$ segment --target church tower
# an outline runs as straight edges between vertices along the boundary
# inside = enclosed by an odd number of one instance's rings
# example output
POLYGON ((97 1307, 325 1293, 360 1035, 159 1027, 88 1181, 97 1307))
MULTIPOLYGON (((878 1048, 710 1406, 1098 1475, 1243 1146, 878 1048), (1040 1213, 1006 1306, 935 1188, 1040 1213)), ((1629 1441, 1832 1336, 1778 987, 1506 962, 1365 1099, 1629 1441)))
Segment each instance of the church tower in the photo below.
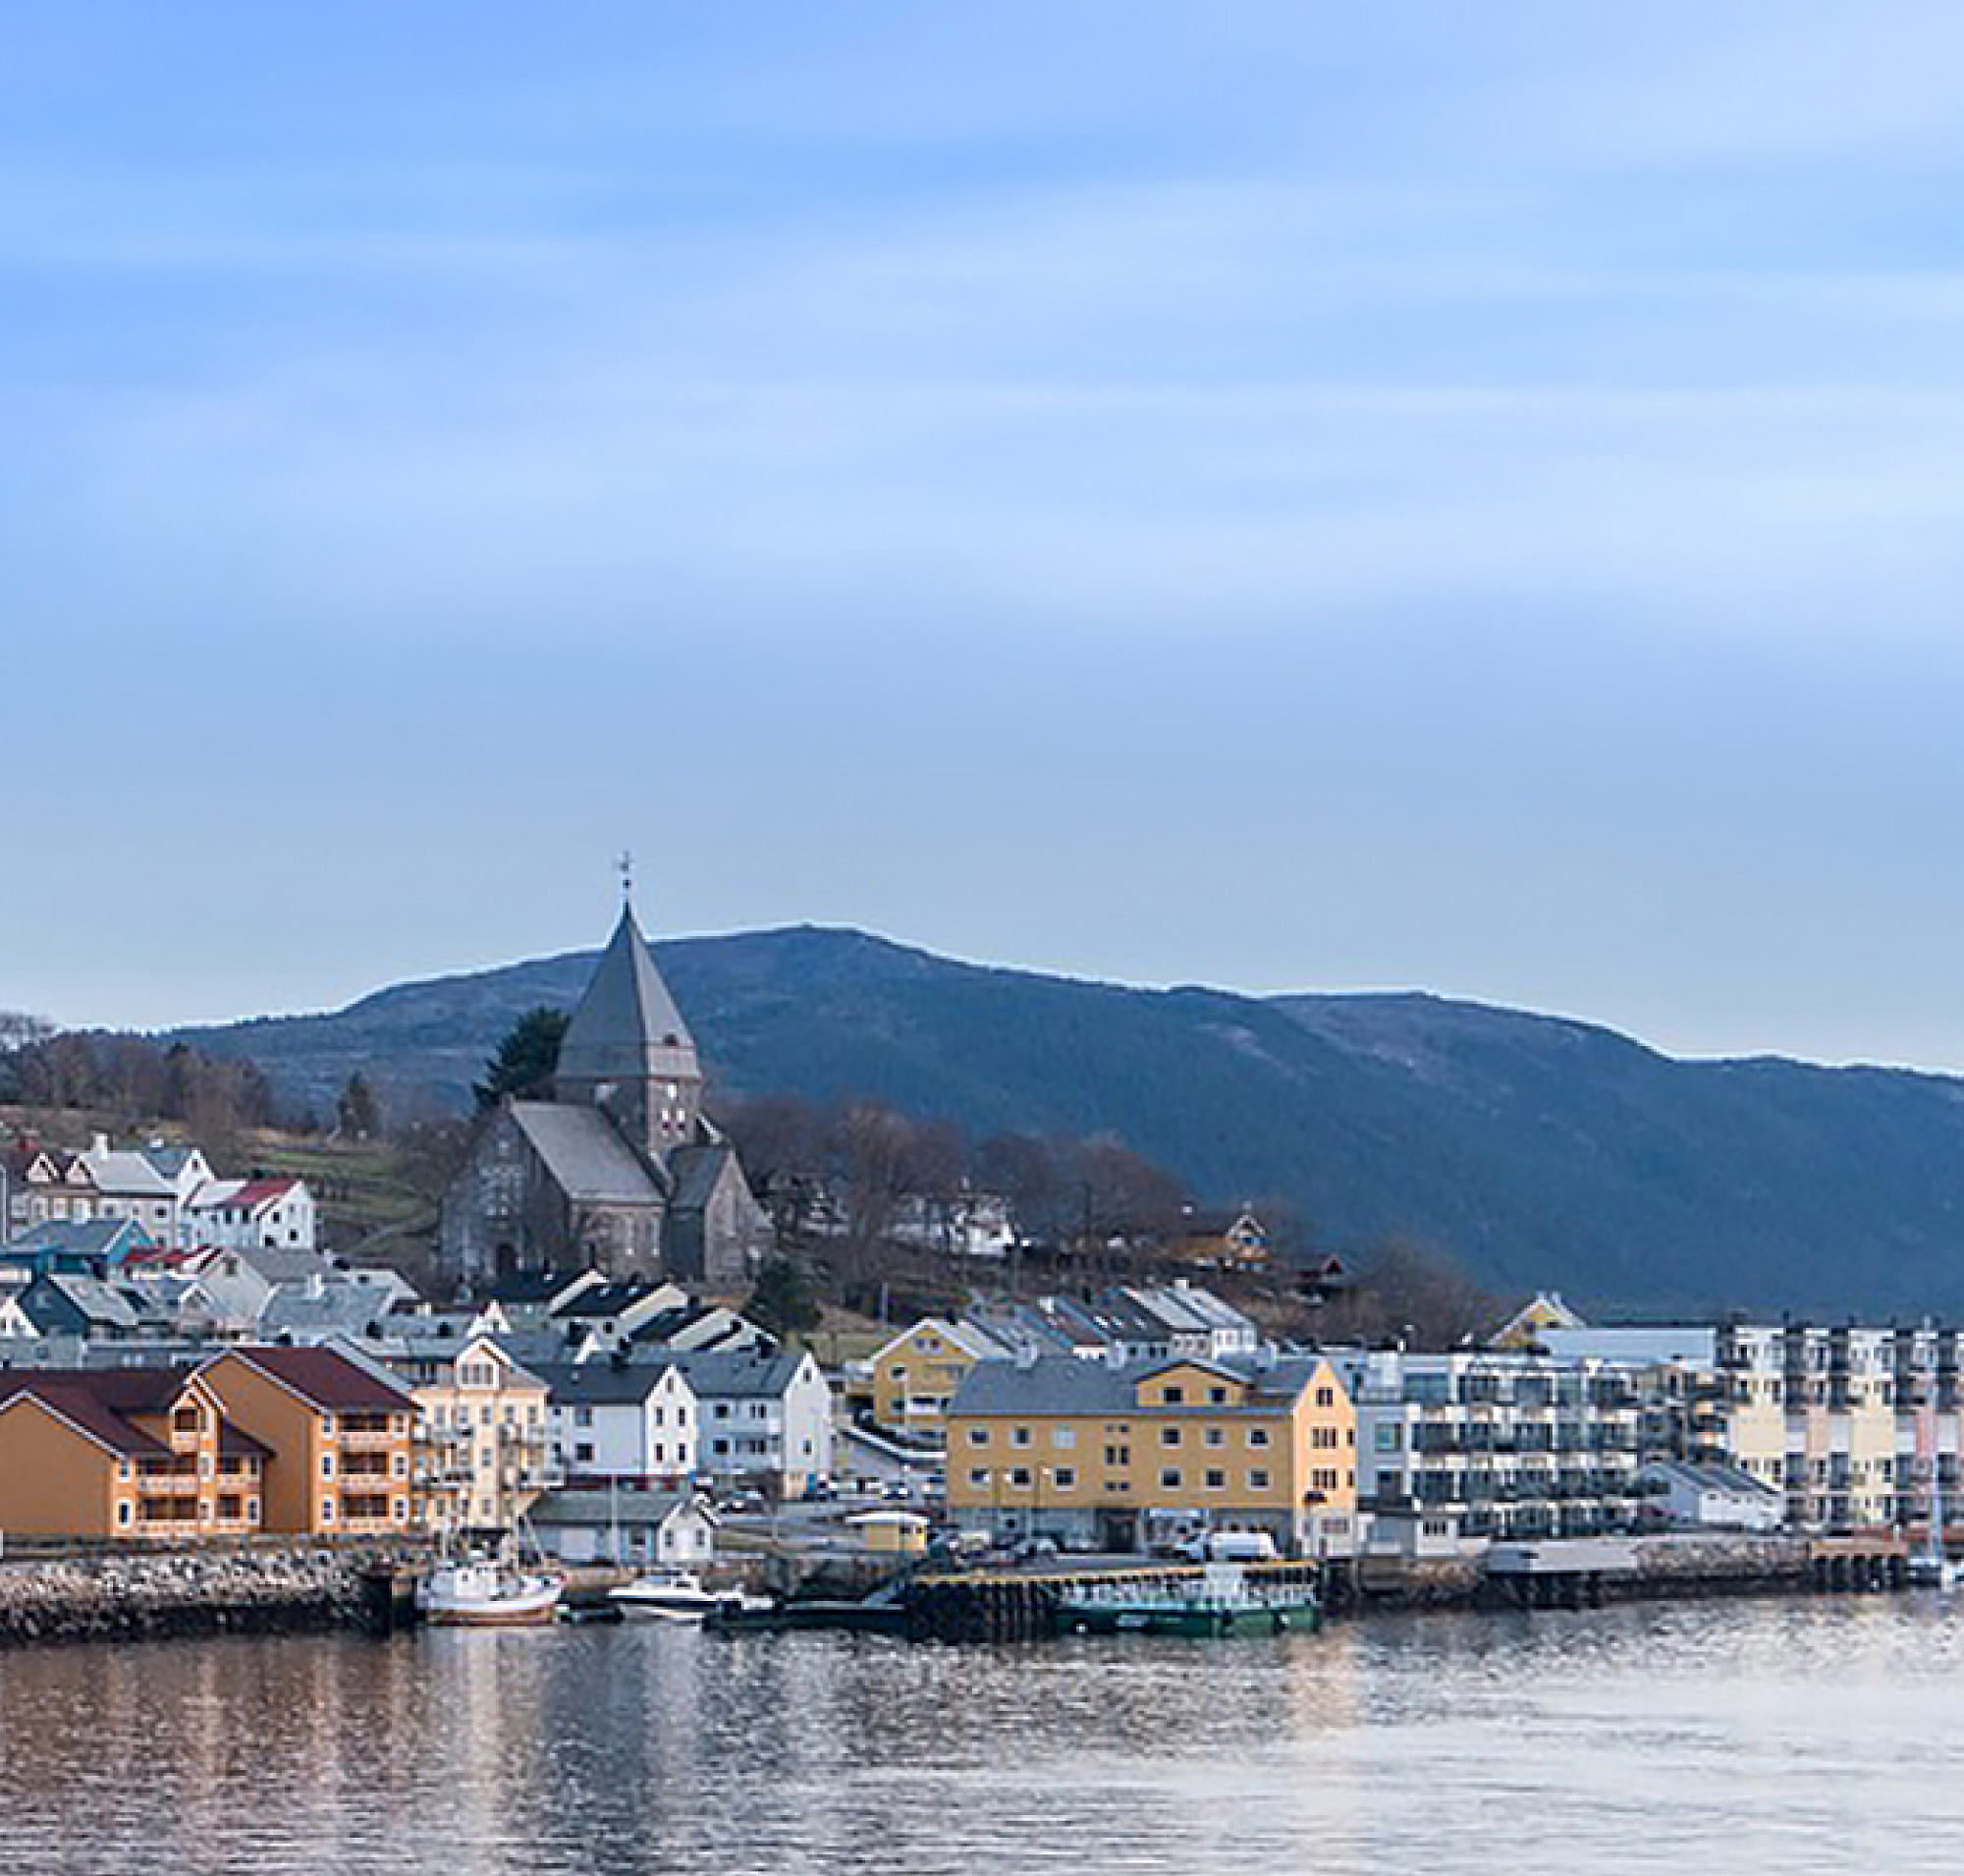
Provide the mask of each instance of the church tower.
POLYGON ((604 1109, 635 1146, 657 1161, 697 1138, 704 1079, 694 1042, 657 967, 628 904, 624 902, 620 920, 564 1036, 555 1079, 558 1100, 604 1109))

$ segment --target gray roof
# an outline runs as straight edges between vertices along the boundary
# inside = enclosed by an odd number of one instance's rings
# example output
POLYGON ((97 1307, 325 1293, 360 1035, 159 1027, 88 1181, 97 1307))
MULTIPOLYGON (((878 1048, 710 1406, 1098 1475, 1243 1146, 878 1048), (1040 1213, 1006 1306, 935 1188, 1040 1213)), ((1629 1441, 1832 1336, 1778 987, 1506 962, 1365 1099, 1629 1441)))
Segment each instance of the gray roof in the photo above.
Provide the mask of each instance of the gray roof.
POLYGON ((280 1286, 268 1296, 259 1313, 256 1328, 266 1336, 294 1336, 361 1335, 388 1316, 390 1299, 371 1286, 337 1283, 324 1285, 316 1294, 301 1288, 280 1286))
POLYGON ((1735 1465, 1719 1462, 1697 1463, 1671 1460, 1648 1462, 1642 1468, 1643 1476, 1669 1476, 1697 1490, 1714 1491, 1784 1501, 1779 1490, 1735 1465))
POLYGON ((268 1285, 300 1285, 315 1277, 324 1283, 331 1282, 338 1274, 331 1258, 317 1249, 281 1245, 226 1246, 220 1256, 237 1258, 268 1285))
POLYGON ((559 1056, 557 1075, 564 1079, 600 1082, 653 1077, 672 1073, 695 1074, 694 1044, 628 908, 624 906, 619 923, 568 1026, 559 1056))
POLYGON ((54 1292, 90 1322, 126 1329, 135 1329, 143 1317, 130 1294, 99 1279, 78 1275, 51 1275, 41 1278, 21 1299, 28 1317, 40 1326, 35 1310, 34 1293, 54 1292))
POLYGON ((663 1198, 649 1172, 600 1110, 576 1105, 540 1102, 514 1102, 509 1111, 557 1185, 570 1198, 581 1202, 655 1205, 663 1198))
POLYGON ((155 1241, 136 1220, 98 1218, 86 1220, 45 1220, 0 1245, 0 1250, 9 1255, 55 1251, 93 1256, 104 1256, 124 1238, 145 1244, 155 1241))
POLYGON ((673 1364, 680 1368, 698 1398, 777 1398, 784 1394, 807 1358, 800 1352, 757 1351, 678 1351, 671 1357, 673 1364))
POLYGON ((616 1519, 627 1524, 658 1523, 683 1506, 698 1502, 703 1515, 714 1522, 714 1513, 698 1494, 688 1490, 667 1491, 622 1489, 616 1492, 589 1490, 547 1491, 534 1502, 525 1516, 532 1524, 605 1525, 616 1519))
POLYGON ((603 1359, 578 1363, 560 1361, 527 1363, 529 1370, 547 1385, 553 1405, 597 1406, 642 1403, 660 1382, 670 1363, 647 1362, 618 1363, 603 1359))
MULTIPOLYGON (((955 1414, 1093 1414, 1136 1411, 1136 1387, 1142 1379, 1170 1369, 1192 1367, 1252 1383, 1255 1393, 1253 1407, 1273 1411, 1298 1395, 1318 1369, 1316 1356, 1283 1356, 1266 1364, 1241 1357, 1220 1361, 1173 1357, 1115 1364, 1106 1360, 1057 1354, 1028 1363, 1011 1360, 979 1360, 968 1370, 948 1410, 955 1414)), ((1224 1411, 1220 1407, 1195 1404, 1186 1410, 1210 1414, 1224 1411)), ((1155 1405, 1149 1410, 1156 1415, 1182 1411, 1155 1405)))
POLYGON ((691 1144, 676 1148, 670 1155, 670 1169, 675 1185, 672 1204, 680 1211, 699 1211, 706 1207, 734 1155, 733 1149, 723 1144, 691 1144))

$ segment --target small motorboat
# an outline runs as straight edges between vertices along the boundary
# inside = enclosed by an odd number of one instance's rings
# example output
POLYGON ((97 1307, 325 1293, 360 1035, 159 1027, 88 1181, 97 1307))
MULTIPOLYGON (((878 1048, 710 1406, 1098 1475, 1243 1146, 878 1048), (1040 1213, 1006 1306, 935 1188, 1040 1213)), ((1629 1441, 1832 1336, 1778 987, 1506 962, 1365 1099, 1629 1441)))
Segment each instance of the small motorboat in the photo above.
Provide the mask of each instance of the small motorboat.
POLYGON ((426 1622, 436 1626, 475 1627, 529 1626, 551 1623, 555 1619, 564 1591, 563 1579, 554 1573, 516 1569, 496 1560, 467 1560, 439 1563, 417 1586, 416 1605, 426 1622))
POLYGON ((658 1568, 643 1573, 631 1581, 610 1591, 610 1602, 628 1618, 647 1618, 679 1623, 702 1623, 722 1608, 726 1599, 704 1588, 695 1573, 677 1568, 658 1568))

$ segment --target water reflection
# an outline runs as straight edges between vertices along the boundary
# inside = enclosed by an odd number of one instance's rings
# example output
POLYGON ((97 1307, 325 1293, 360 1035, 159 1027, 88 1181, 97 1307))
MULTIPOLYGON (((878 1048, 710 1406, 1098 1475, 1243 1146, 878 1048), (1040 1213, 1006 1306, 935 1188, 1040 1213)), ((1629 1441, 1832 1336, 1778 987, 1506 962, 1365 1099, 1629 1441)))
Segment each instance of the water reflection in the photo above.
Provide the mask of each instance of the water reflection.
POLYGON ((0 1655, 0 1839, 6 1868, 57 1876, 128 1876, 133 1870, 494 1876, 530 1872, 799 1871, 1288 1871, 1643 1872, 1696 1854, 1727 1871, 1948 1870, 1964 1849, 1964 1617, 1915 1600, 1723 1605, 1539 1617, 1388 1619, 1341 1626, 1323 1635, 1216 1643, 1096 1641, 990 1650, 820 1636, 719 1638, 662 1626, 502 1633, 433 1633, 380 1644, 351 1637, 89 1647, 0 1655))

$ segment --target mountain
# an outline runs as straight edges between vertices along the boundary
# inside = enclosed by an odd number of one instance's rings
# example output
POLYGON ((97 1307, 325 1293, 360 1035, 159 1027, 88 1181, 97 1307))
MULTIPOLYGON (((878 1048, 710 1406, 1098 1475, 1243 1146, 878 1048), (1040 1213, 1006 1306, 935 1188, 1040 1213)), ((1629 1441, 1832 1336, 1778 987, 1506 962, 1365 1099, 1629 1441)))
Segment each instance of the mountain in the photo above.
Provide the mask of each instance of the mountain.
MULTIPOLYGON (((1292 1201, 1339 1251, 1398 1233, 1449 1250, 1498 1291, 1557 1287, 1584 1307, 1652 1313, 1730 1307, 1874 1315, 1964 1310, 1964 1082, 1938 1076, 1787 1061, 1675 1061, 1602 1027, 1419 995, 1248 997, 1199 987, 1155 991, 959 964, 853 931, 802 927, 658 945, 659 960, 724 1089, 872 1096, 913 1113, 950 1116, 979 1136, 998 1131, 1113 1131, 1215 1200, 1269 1194, 1292 1201)), ((463 1109, 485 1057, 516 1016, 539 1003, 573 1004, 595 955, 576 953, 464 976, 392 986, 334 1014, 270 1019, 181 1032, 202 1049, 256 1058, 279 1087, 325 1110, 356 1067, 396 1105, 463 1109)))

